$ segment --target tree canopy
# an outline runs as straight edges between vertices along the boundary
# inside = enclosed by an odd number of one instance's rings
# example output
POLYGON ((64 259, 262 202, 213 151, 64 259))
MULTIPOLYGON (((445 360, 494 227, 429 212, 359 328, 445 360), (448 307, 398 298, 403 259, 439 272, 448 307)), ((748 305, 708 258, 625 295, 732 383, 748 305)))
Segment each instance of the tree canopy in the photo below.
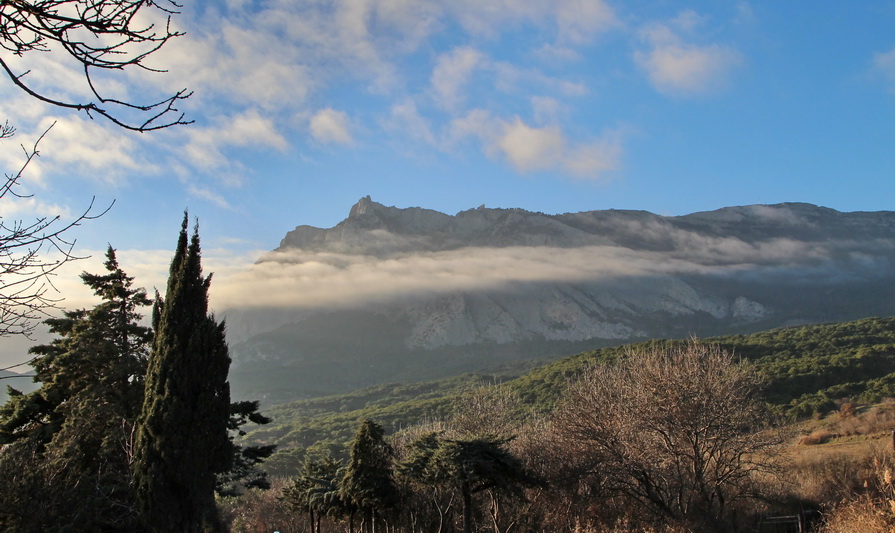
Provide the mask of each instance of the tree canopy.
POLYGON ((665 348, 630 353, 614 364, 603 364, 590 367, 568 389, 553 422, 567 453, 581 456, 582 476, 596 475, 592 482, 608 493, 623 494, 656 515, 685 522, 690 527, 718 530, 732 501, 749 495, 754 472, 768 469, 769 449, 781 442, 780 435, 765 430, 769 415, 759 395, 764 379, 752 365, 738 363, 718 346, 692 341, 665 348))

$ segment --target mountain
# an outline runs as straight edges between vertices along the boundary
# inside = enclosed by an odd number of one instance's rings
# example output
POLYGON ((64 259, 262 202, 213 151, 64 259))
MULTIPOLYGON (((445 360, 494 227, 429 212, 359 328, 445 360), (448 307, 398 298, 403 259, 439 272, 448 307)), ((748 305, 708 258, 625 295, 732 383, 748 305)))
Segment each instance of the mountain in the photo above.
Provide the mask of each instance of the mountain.
POLYGON ((6 370, 0 370, 0 405, 5 404, 9 398, 7 387, 11 387, 25 393, 38 389, 38 385, 33 380, 33 376, 31 373, 25 374, 21 374, 6 370))
POLYGON ((450 215, 426 209, 387 207, 366 196, 350 209, 348 217, 331 229, 300 226, 286 234, 279 247, 256 264, 258 274, 277 281, 273 295, 259 294, 252 303, 226 312, 234 362, 231 374, 236 396, 262 397, 267 404, 342 392, 377 383, 431 379, 474 370, 511 368, 525 360, 559 357, 587 349, 652 338, 750 332, 785 325, 848 320, 895 314, 895 212, 842 212, 807 204, 752 205, 670 217, 639 211, 606 210, 552 215, 516 209, 478 208, 450 215))

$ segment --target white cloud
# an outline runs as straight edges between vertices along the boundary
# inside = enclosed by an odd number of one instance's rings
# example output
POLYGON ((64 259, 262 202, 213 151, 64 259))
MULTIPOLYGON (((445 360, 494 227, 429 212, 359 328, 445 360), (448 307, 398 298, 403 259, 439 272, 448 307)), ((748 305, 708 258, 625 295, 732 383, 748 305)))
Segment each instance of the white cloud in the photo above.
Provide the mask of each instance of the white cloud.
POLYGON ((596 36, 614 27, 618 22, 612 9, 603 0, 565 0, 550 2, 539 0, 455 0, 444 2, 444 9, 452 14, 469 33, 475 36, 490 38, 496 37, 502 30, 523 24, 552 28, 556 32, 558 41, 581 44, 592 41, 596 36))
POLYGON ((496 141, 496 145, 514 168, 518 171, 524 173, 534 171, 548 170, 556 166, 563 156, 565 149, 565 140, 559 127, 553 126, 548 126, 541 128, 531 127, 525 124, 517 117, 514 121, 505 124, 502 133, 496 141))
POLYGON ((245 147, 250 146, 268 149, 285 150, 288 146, 288 142, 280 132, 272 119, 263 115, 256 109, 249 109, 233 117, 219 116, 211 120, 212 125, 204 128, 193 126, 185 130, 189 140, 184 150, 191 164, 201 169, 207 170, 225 168, 230 165, 228 157, 223 154, 222 149, 226 147, 245 147))
POLYGON ((158 173, 161 169, 152 159, 150 154, 151 144, 149 140, 131 132, 124 132, 103 120, 94 121, 75 114, 56 116, 51 114, 52 110, 43 109, 47 112, 39 119, 33 121, 27 116, 12 114, 11 121, 17 128, 16 136, 0 143, 0 161, 6 173, 13 173, 21 169, 26 160, 26 152, 33 149, 35 143, 45 133, 37 148, 39 156, 32 159, 23 175, 22 186, 46 187, 51 177, 63 176, 67 179, 77 176, 106 185, 117 186, 130 179, 158 173))
POLYGON ((596 141, 580 144, 569 149, 562 163, 566 172, 574 177, 582 179, 595 179, 602 178, 606 172, 617 170, 621 164, 622 149, 620 140, 616 133, 608 133, 602 138, 596 141))
POLYGON ((550 76, 537 69, 520 67, 511 63, 502 61, 494 63, 492 67, 495 73, 494 86, 499 90, 506 93, 529 92, 533 86, 568 97, 582 96, 588 94, 588 89, 586 85, 580 82, 571 81, 567 79, 550 76))
POLYGON ((563 105, 557 99, 547 96, 533 96, 531 99, 531 104, 534 116, 536 122, 541 123, 547 123, 556 122, 562 113, 563 105))
MULTIPOLYGON (((186 86, 197 93, 184 104, 190 118, 200 118, 186 133, 173 134, 187 137, 177 148, 194 170, 220 175, 228 171, 236 184, 243 173, 235 147, 286 150, 294 141, 289 135, 307 128, 312 138, 321 143, 351 145, 364 125, 351 108, 335 109, 326 99, 327 89, 348 84, 364 89, 390 112, 378 124, 390 133, 444 149, 444 139, 450 142, 455 116, 431 115, 432 107, 455 115, 467 105, 469 83, 480 73, 491 77, 491 85, 523 102, 535 93, 543 96, 535 112, 535 122, 547 129, 558 120, 548 99, 584 96, 590 89, 582 82, 524 65, 527 61, 492 61, 484 51, 489 42, 439 49, 432 39, 458 24, 474 37, 495 37, 508 30, 533 29, 546 36, 555 55, 578 58, 577 48, 619 24, 614 12, 603 0, 565 0, 553 3, 536 0, 454 0, 332 0, 309 2, 273 0, 261 4, 232 0, 225 5, 210 3, 186 6, 179 21, 188 32, 152 55, 152 64, 169 70, 169 74, 143 77, 150 85, 172 92, 186 86), (431 70, 428 79, 417 78, 408 68, 418 69, 421 58, 431 70)), ((530 156, 518 151, 511 131, 502 150, 510 163, 519 168, 544 168, 542 151, 530 156)), ((568 155, 585 149, 563 140, 568 155)), ((500 145, 490 130, 488 147, 500 145)), ((546 130, 529 132, 546 140, 546 130)), ((504 126, 492 120, 489 129, 498 130, 504 126)), ((564 168, 555 161, 546 167, 564 168)))
POLYGON ((482 109, 473 109, 463 116, 455 118, 450 121, 448 137, 448 145, 462 140, 468 137, 479 138, 487 148, 498 137, 502 128, 502 121, 494 117, 488 110, 482 109))
POLYGON ((445 2, 445 6, 460 23, 466 31, 473 35, 489 38, 495 37, 503 27, 515 25, 523 21, 532 22, 541 22, 548 19, 549 15, 553 10, 552 2, 542 2, 538 0, 494 0, 485 2, 478 0, 455 0, 451 2, 445 2))
POLYGON ((53 217, 58 216, 64 218, 71 218, 71 209, 67 206, 44 202, 32 197, 19 198, 14 196, 6 195, 0 199, 0 218, 8 227, 11 219, 16 219, 53 217))
POLYGON ((202 105, 214 105, 216 99, 222 99, 229 104, 239 105, 246 102, 270 112, 302 105, 310 93, 320 86, 303 60, 300 48, 281 40, 276 29, 266 23, 265 11, 253 17, 225 19, 212 13, 203 13, 201 23, 194 25, 186 35, 172 41, 155 54, 154 60, 165 67, 170 73, 146 79, 162 85, 169 91, 175 91, 187 86, 198 94, 192 98, 202 98, 202 105))
MULTIPOLYGON (((229 279, 237 275, 243 275, 253 269, 253 265, 262 252, 256 250, 238 254, 227 250, 205 248, 202 252, 203 273, 214 274, 210 290, 210 298, 213 309, 221 309, 222 295, 226 295, 229 299, 226 303, 231 307, 240 298, 245 301, 245 292, 240 296, 226 287, 229 279)), ((151 249, 147 250, 127 249, 116 249, 116 255, 121 267, 129 276, 133 276, 135 286, 146 288, 151 297, 157 288, 161 294, 165 293, 170 266, 176 241, 172 238, 170 250, 151 249)), ((99 300, 89 288, 82 283, 79 276, 80 272, 105 273, 104 264, 106 250, 78 249, 79 256, 87 258, 66 264, 57 273, 53 280, 54 285, 65 298, 63 305, 67 309, 95 306, 99 300)), ((145 309, 144 314, 149 313, 150 309, 145 309)))
POLYGON ((449 251, 423 252, 379 258, 370 256, 308 251, 293 249, 265 254, 255 263, 231 259, 226 270, 216 272, 211 295, 218 309, 264 306, 298 308, 357 306, 425 293, 448 293, 457 291, 494 289, 508 284, 538 282, 589 282, 614 281, 629 277, 698 274, 726 275, 762 271, 767 273, 815 269, 821 276, 825 267, 834 275, 837 270, 828 261, 856 245, 848 242, 807 243, 781 239, 752 244, 733 238, 705 237, 659 224, 637 223, 630 230, 672 246, 671 252, 654 252, 609 245, 568 248, 545 247, 463 248, 449 251), (244 297, 253 294, 249 302, 244 297))
POLYGON ((196 185, 191 185, 187 187, 187 194, 206 200, 223 209, 231 210, 233 209, 231 205, 222 195, 204 187, 200 187, 196 185))
POLYGON ((58 46, 51 45, 48 52, 36 52, 26 53, 19 56, 12 54, 4 55, 4 60, 13 72, 20 75, 24 74, 21 81, 33 90, 49 98, 67 102, 78 103, 92 100, 94 98, 83 72, 83 66, 66 52, 60 50, 58 46))
POLYGON ((432 91, 436 104, 445 109, 451 110, 459 107, 465 99, 463 92, 472 74, 483 62, 485 58, 480 52, 470 47, 459 47, 439 56, 431 76, 432 91))
POLYGON ((86 175, 107 183, 116 183, 127 175, 135 173, 157 173, 160 167, 150 161, 149 154, 143 151, 134 134, 127 132, 123 133, 115 127, 104 123, 102 125, 76 115, 69 115, 59 118, 46 118, 40 127, 48 127, 55 122, 45 138, 41 149, 50 157, 57 168, 77 169, 78 173, 86 175), (85 135, 84 131, 90 131, 90 136, 85 135))
POLYGON ((353 143, 353 139, 350 133, 350 121, 347 114, 342 111, 338 111, 331 108, 326 108, 319 111, 310 118, 309 125, 312 136, 318 141, 325 143, 332 143, 348 145, 353 143))
POLYGON ((634 55, 635 62, 647 75, 650 81, 659 92, 674 95, 692 95, 706 93, 723 86, 730 71, 741 62, 741 55, 731 47, 715 44, 700 45, 684 43, 677 32, 691 33, 706 21, 694 12, 686 11, 667 24, 651 24, 642 29, 639 33, 651 48, 647 51, 637 51, 634 55))
POLYGON ((420 114, 414 101, 409 99, 406 99, 393 105, 389 110, 389 114, 382 122, 382 126, 388 131, 401 133, 406 137, 414 141, 419 141, 434 145, 436 144, 435 137, 427 120, 420 114))
POLYGON ((621 141, 618 132, 608 132, 596 140, 573 142, 567 138, 561 127, 551 124, 539 127, 526 124, 519 116, 509 121, 495 117, 485 110, 477 109, 460 118, 454 120, 451 125, 451 137, 455 142, 467 137, 479 138, 488 155, 504 159, 519 173, 553 171, 581 179, 603 179, 607 172, 615 170, 619 167, 622 153, 621 141))
POLYGON ((592 41, 594 37, 616 26, 618 22, 612 9, 603 0, 569 0, 556 3, 556 17, 560 40, 573 43, 586 43, 592 41))
POLYGON ((686 45, 666 45, 653 48, 649 53, 638 52, 635 56, 638 65, 645 70, 656 89, 663 93, 680 94, 694 94, 707 92, 722 84, 728 71, 739 62, 740 55, 730 48, 717 45, 711 45, 702 47, 686 45))

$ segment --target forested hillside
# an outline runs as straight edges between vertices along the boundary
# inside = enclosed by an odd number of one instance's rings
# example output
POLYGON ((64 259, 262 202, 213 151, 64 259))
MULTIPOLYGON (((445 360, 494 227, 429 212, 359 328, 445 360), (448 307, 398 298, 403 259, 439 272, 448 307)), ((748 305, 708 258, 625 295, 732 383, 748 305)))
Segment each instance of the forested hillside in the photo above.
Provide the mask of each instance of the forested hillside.
MULTIPOLYGON (((493 384, 510 391, 520 399, 522 414, 543 414, 552 410, 569 380, 589 364, 617 359, 629 351, 636 352, 648 347, 661 347, 681 341, 657 340, 638 344, 593 350, 545 364, 527 372, 508 370, 501 374, 466 374, 454 378, 413 384, 393 384, 370 387, 347 394, 299 401, 271 408, 267 412, 275 422, 249 434, 249 440, 278 444, 281 451, 270 464, 272 470, 292 468, 308 451, 327 450, 340 455, 361 418, 375 419, 390 432, 422 421, 443 418, 451 413, 453 404, 468 391, 480 385, 493 384)), ((776 329, 755 334, 717 337, 704 339, 750 362, 767 378, 763 397, 776 413, 791 420, 829 411, 844 401, 868 403, 895 396, 895 317, 866 319, 852 322, 776 329)))

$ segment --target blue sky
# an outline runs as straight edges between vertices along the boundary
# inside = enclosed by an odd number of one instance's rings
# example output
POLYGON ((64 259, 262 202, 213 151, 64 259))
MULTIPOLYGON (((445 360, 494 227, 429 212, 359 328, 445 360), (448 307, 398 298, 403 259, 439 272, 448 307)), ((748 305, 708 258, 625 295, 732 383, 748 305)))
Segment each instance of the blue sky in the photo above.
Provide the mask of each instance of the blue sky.
MULTIPOLYGON (((556 0, 353 0, 207 1, 187 2, 173 23, 187 33, 152 56, 151 66, 168 69, 167 74, 112 73, 103 85, 110 94, 145 100, 185 87, 196 92, 182 107, 194 124, 143 135, 122 131, 103 120, 43 106, 6 83, 1 86, 0 117, 18 126, 18 136, 0 144, 0 164, 12 171, 22 162, 19 143, 30 144, 53 122, 38 162, 29 168, 22 186, 35 196, 27 201, 0 203, 4 218, 29 218, 50 213, 74 216, 95 196, 99 207, 116 202, 108 214, 75 230, 79 249, 92 253, 111 243, 127 258, 125 269, 145 276, 143 284, 156 285, 173 246, 184 208, 199 219, 210 270, 238 269, 274 247, 295 225, 333 226, 366 194, 385 205, 426 207, 451 214, 482 205, 555 213, 602 209, 638 209, 673 215, 737 205, 800 201, 847 211, 895 210, 895 2, 727 2, 556 0)), ((83 93, 76 70, 59 55, 22 58, 34 84, 72 99, 83 93)))

